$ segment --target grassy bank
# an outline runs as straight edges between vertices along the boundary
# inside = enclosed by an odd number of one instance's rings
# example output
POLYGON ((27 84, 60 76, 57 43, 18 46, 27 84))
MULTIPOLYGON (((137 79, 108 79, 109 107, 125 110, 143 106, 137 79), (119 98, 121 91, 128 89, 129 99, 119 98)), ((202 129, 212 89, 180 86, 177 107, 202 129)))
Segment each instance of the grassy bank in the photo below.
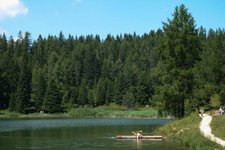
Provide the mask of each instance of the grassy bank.
MULTIPOLYGON (((179 120, 177 120, 160 128, 155 131, 155 134, 161 134, 165 136, 166 138, 166 140, 172 141, 179 142, 183 144, 188 148, 195 150, 212 150, 216 149, 218 150, 223 149, 222 147, 212 142, 201 135, 199 128, 199 124, 201 120, 202 119, 198 116, 199 115, 194 113, 189 116, 179 120)), ((223 131, 224 131, 224 126, 222 131, 221 129, 220 132, 223 131)))
POLYGON ((158 116, 158 111, 153 108, 149 108, 141 107, 133 109, 128 109, 127 107, 115 105, 116 104, 112 104, 108 106, 101 106, 93 108, 88 108, 90 107, 84 108, 74 108, 70 110, 66 113, 49 114, 45 113, 39 113, 23 114, 12 112, 7 111, 9 110, 0 110, 0 119, 32 119, 51 118, 75 118, 94 117, 103 117, 122 118, 157 118, 158 116))
POLYGON ((225 140, 225 115, 221 115, 213 117, 212 124, 211 122, 212 133, 216 136, 224 140, 225 140))
POLYGON ((8 110, 0 110, 0 119, 38 119, 53 118, 69 118, 69 116, 65 113, 50 114, 42 113, 44 114, 38 113, 22 114, 21 113, 11 112, 8 110))
POLYGON ((83 108, 73 109, 68 112, 68 115, 72 117, 104 117, 121 118, 154 118, 158 116, 158 111, 152 108, 138 108, 134 110, 130 110, 125 107, 121 106, 99 106, 101 107, 91 108, 83 108))

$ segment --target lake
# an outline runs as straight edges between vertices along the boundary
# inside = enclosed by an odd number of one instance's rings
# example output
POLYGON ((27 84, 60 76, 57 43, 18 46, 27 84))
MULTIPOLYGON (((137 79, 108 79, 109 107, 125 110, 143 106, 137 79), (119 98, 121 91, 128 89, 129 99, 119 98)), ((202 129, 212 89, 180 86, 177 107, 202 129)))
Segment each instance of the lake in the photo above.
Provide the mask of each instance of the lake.
POLYGON ((86 119, 57 119, 35 120, 0 120, 0 149, 5 150, 73 150, 125 150, 134 149, 147 150, 151 149, 156 150, 163 150, 167 149, 176 150, 185 150, 185 148, 180 145, 176 143, 172 143, 164 141, 160 141, 138 140, 119 140, 115 138, 118 134, 131 135, 131 131, 138 130, 143 130, 143 134, 150 134, 153 130, 161 125, 168 123, 171 120, 163 119, 124 119, 102 118, 88 118, 86 119))

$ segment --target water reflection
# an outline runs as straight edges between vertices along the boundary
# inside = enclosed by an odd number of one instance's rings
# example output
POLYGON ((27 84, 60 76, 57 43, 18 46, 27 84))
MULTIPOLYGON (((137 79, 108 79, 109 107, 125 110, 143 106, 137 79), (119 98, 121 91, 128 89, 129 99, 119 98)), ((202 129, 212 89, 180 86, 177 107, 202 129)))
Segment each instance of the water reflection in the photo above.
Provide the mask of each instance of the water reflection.
POLYGON ((138 139, 134 140, 134 143, 135 147, 133 148, 136 148, 138 150, 142 149, 142 140, 138 139))
MULTIPOLYGON (((131 120, 123 122, 124 121, 119 120, 118 125, 115 119, 111 126, 110 123, 113 121, 105 119, 105 123, 96 125, 98 121, 94 121, 95 125, 91 125, 93 122, 89 120, 89 125, 84 126, 80 126, 81 122, 75 122, 72 120, 69 126, 67 121, 65 126, 60 125, 52 127, 52 123, 49 127, 44 127, 39 128, 35 127, 30 127, 31 125, 27 123, 19 123, 20 125, 25 124, 24 127, 18 130, 13 130, 10 132, 0 132, 0 144, 2 150, 6 150, 13 149, 13 150, 20 149, 26 150, 30 149, 51 150, 81 150, 79 149, 88 150, 106 150, 134 149, 138 150, 157 149, 157 150, 164 149, 182 150, 183 148, 174 143, 158 142, 143 140, 139 139, 129 140, 117 140, 115 137, 120 134, 131 135, 132 131, 141 129, 145 132, 151 133, 158 125, 156 124, 140 123, 141 124, 132 123, 131 120)), ((41 121, 46 125, 45 119, 37 122, 42 127, 41 121)), ((32 126, 36 126, 35 122, 31 122, 35 125, 32 126)))

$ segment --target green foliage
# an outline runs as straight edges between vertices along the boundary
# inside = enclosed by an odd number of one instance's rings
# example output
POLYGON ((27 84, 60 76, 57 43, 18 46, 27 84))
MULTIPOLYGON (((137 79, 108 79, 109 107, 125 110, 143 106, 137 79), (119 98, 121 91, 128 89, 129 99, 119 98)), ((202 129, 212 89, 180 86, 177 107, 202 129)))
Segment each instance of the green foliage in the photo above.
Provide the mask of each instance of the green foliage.
POLYGON ((86 103, 87 105, 88 99, 88 91, 87 87, 88 89, 87 84, 87 82, 84 78, 81 82, 81 84, 79 88, 78 98, 77 101, 78 99, 78 104, 84 106, 86 103))
POLYGON ((127 107, 125 106, 120 105, 113 103, 111 103, 107 106, 100 106, 97 108, 102 109, 103 108, 104 109, 118 111, 123 111, 127 110, 127 107))
POLYGON ((20 115, 21 114, 14 112, 9 111, 11 110, 6 109, 4 110, 0 110, 0 118, 4 119, 13 118, 18 118, 20 115))
POLYGON ((33 119, 38 118, 42 119, 49 118, 74 118, 93 117, 99 117, 128 118, 156 118, 158 115, 158 111, 155 109, 150 107, 146 108, 144 108, 140 107, 135 110, 131 110, 124 106, 118 105, 114 103, 111 103, 107 106, 105 105, 92 108, 93 107, 79 107, 70 109, 68 112, 60 113, 53 113, 55 114, 44 112, 46 113, 34 113, 24 114, 13 112, 8 111, 10 110, 0 110, 0 119, 6 119, 10 118, 15 119, 33 119))
POLYGON ((97 113, 94 109, 88 108, 76 108, 78 109, 73 109, 68 112, 69 116, 77 118, 88 117, 96 117, 96 113, 97 113))
POLYGON ((221 99, 220 95, 216 94, 213 94, 210 99, 210 104, 211 102, 212 107, 217 108, 219 108, 221 105, 221 99))
POLYGON ((155 102, 159 98, 161 102, 160 106, 165 105, 160 109, 163 109, 169 113, 170 113, 177 117, 183 117, 185 113, 185 105, 186 101, 185 100, 189 99, 192 93, 193 82, 193 74, 192 70, 194 67, 194 63, 199 60, 200 48, 200 44, 197 32, 197 29, 195 29, 195 22, 192 16, 187 10, 184 5, 179 6, 181 7, 176 7, 173 16, 172 20, 168 19, 168 23, 163 23, 163 28, 165 35, 165 39, 162 45, 164 50, 157 51, 162 55, 159 61, 157 68, 159 68, 162 73, 158 72, 160 84, 156 85, 155 90, 156 95, 154 97, 155 102))
POLYGON ((123 105, 127 106, 129 108, 135 107, 136 105, 136 100, 132 91, 127 91, 125 95, 123 97, 123 105))
POLYGON ((29 111, 29 105, 31 90, 31 72, 29 64, 29 58, 28 54, 30 50, 30 34, 27 32, 26 31, 24 39, 18 39, 23 41, 22 42, 20 46, 21 55, 19 58, 19 63, 20 71, 18 81, 18 85, 16 91, 15 98, 15 109, 16 111, 21 113, 25 113, 29 111))
POLYGON ((32 84, 31 101, 33 101, 35 104, 35 108, 36 106, 37 111, 40 111, 44 101, 46 88, 47 84, 46 86, 46 81, 44 71, 42 69, 38 69, 38 67, 34 69, 32 75, 33 73, 32 80, 32 84))
POLYGON ((61 94, 58 88, 54 79, 51 79, 48 84, 46 91, 45 100, 44 99, 43 110, 46 112, 53 113, 60 112, 62 111, 62 107, 61 105, 62 101, 61 94))
POLYGON ((120 106, 113 103, 110 103, 109 106, 101 106, 93 108, 87 108, 89 107, 83 108, 76 108, 69 111, 68 114, 71 117, 92 117, 109 117, 126 118, 154 118, 158 116, 158 112, 156 109, 152 108, 140 108, 137 110, 130 110, 126 107, 124 106, 120 106))
POLYGON ((96 105, 110 104, 108 103, 110 102, 112 98, 111 99, 112 95, 111 97, 113 91, 111 90, 113 90, 110 80, 107 78, 102 78, 98 81, 96 89, 96 105))
POLYGON ((95 107, 114 103, 128 107, 132 109, 140 106, 151 105, 159 110, 161 115, 169 115, 180 117, 195 110, 197 108, 209 105, 211 96, 217 93, 221 98, 221 103, 225 103, 225 31, 222 29, 215 30, 210 29, 207 34, 203 26, 197 30, 194 19, 185 6, 181 5, 176 7, 171 19, 163 23, 163 30, 151 31, 140 36, 135 33, 115 36, 109 35, 104 39, 91 35, 76 37, 71 36, 65 37, 62 32, 57 36, 52 36, 44 37, 40 36, 32 41, 29 32, 24 33, 20 32, 16 41, 12 37, 8 39, 3 33, 0 37, 0 109, 8 108, 12 111, 20 112, 24 113, 28 112, 45 110, 53 113, 68 110, 72 108, 83 107, 95 107))

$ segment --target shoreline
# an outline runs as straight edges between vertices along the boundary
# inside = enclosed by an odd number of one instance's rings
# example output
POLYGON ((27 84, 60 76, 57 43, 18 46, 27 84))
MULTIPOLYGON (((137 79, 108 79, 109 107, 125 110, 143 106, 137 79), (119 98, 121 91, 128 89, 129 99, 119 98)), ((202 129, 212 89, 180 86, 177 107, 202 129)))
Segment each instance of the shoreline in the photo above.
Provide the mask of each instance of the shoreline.
POLYGON ((91 116, 74 117, 62 114, 45 114, 44 116, 42 115, 37 115, 29 114, 25 115, 23 114, 15 117, 0 115, 0 120, 19 120, 24 119, 26 120, 41 119, 39 120, 44 119, 77 119, 86 118, 84 119, 93 118, 104 118, 121 119, 138 119, 136 120, 140 119, 153 120, 161 119, 164 120, 162 119, 169 120, 174 120, 174 118, 168 117, 139 117, 121 116, 91 116))
POLYGON ((58 113, 52 113, 54 114, 46 113, 37 113, 23 114, 12 112, 8 112, 7 110, 4 114, 1 110, 0 113, 0 120, 23 119, 70 119, 89 118, 113 118, 118 119, 122 118, 127 119, 150 119, 152 120, 157 119, 161 119, 174 120, 175 118, 167 116, 163 117, 155 115, 156 114, 151 114, 147 111, 141 111, 143 110, 137 111, 125 111, 107 110, 103 110, 102 112, 94 113, 89 114, 89 113, 86 114, 81 112, 81 113, 76 112, 58 113))
POLYGON ((181 144, 182 144, 186 147, 194 150, 195 149, 217 149, 219 150, 224 149, 224 148, 208 139, 204 137, 201 133, 199 129, 199 125, 201 121, 201 119, 197 113, 193 113, 181 119, 176 120, 163 126, 156 129, 154 133, 154 134, 158 134, 162 135, 169 141, 177 141, 181 144))

